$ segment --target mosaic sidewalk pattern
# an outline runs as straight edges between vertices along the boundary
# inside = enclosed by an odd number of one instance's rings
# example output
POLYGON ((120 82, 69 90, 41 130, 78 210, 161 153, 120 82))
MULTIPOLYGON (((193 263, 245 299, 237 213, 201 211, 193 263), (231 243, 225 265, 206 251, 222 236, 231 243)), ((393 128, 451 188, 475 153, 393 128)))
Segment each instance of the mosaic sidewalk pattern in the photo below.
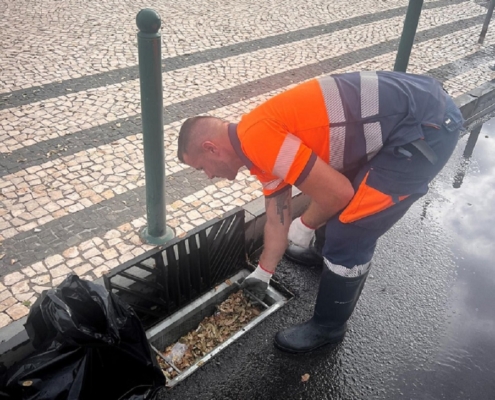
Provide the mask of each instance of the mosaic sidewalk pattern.
MULTIPOLYGON (((61 3, 53 0, 32 2, 6 0, 0 7, 10 28, 0 40, 0 204, 0 328, 24 317, 41 292, 57 285, 71 272, 93 281, 113 268, 151 248, 140 241, 139 232, 146 224, 140 102, 134 18, 137 12, 148 5, 139 0, 132 4, 115 0, 83 2, 76 0, 61 3)), ((363 3, 321 0, 304 6, 291 0, 242 4, 228 0, 220 2, 202 0, 193 4, 180 1, 171 6, 159 3, 155 6, 162 16, 165 144, 167 184, 167 223, 179 235, 238 206, 242 206, 262 195, 260 184, 244 170, 234 184, 220 180, 208 181, 203 175, 179 163, 176 157, 176 137, 182 121, 193 114, 210 114, 235 122, 245 112, 271 96, 297 83, 322 74, 359 70, 392 69, 407 4, 406 0, 367 0, 363 3)), ((442 81, 451 95, 457 96, 493 78, 492 69, 495 52, 495 33, 489 29, 483 46, 476 44, 486 12, 485 1, 425 1, 409 67, 410 72, 427 73, 442 81)))

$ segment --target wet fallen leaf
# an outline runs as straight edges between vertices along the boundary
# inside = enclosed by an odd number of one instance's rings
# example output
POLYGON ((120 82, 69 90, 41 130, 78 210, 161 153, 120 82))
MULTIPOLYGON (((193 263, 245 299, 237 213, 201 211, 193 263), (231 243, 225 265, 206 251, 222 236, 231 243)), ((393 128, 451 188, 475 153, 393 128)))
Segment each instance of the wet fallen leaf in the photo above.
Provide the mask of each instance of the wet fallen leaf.
POLYGON ((310 377, 310 375, 309 374, 305 374, 301 376, 301 382, 303 382, 303 383, 308 381, 310 377))
MULTIPOLYGON (((187 346, 187 349, 180 360, 174 361, 174 365, 182 372, 214 349, 234 334, 242 329, 253 319, 260 314, 260 309, 249 301, 241 290, 232 294, 223 302, 217 306, 214 314, 206 318, 194 329, 179 339, 178 342, 187 346)), ((167 379, 174 379, 178 374, 173 368, 170 372, 170 366, 158 355, 157 359, 167 379)), ((175 343, 173 343, 164 350, 162 355, 169 360, 172 349, 175 343)), ((201 361, 198 366, 202 365, 201 361)))

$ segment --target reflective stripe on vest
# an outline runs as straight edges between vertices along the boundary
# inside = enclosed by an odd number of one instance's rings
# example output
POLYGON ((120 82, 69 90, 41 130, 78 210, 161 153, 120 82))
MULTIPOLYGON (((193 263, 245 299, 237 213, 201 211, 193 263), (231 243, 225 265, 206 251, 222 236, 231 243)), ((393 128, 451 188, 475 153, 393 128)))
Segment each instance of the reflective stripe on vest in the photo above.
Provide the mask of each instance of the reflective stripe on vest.
POLYGON ((261 182, 264 190, 273 190, 277 188, 283 181, 282 179, 276 179, 269 182, 261 182))
MULTIPOLYGON (((327 76, 318 79, 323 95, 328 117, 331 126, 336 123, 342 123, 346 122, 344 110, 338 87, 333 76, 327 76)), ((329 143, 329 155, 330 165, 337 170, 343 170, 344 164, 344 159, 345 139, 346 131, 345 126, 337 126, 331 128, 331 133, 329 143)))
POLYGON ((301 143, 301 140, 297 137, 290 133, 288 133, 285 137, 284 141, 281 146, 276 159, 275 163, 273 167, 273 174, 281 179, 286 180, 289 171, 294 161, 301 143))
MULTIPOLYGON (((379 100, 378 77, 376 72, 367 71, 360 73, 361 85, 361 114, 362 118, 365 118, 377 115, 379 112, 379 100)), ((366 149, 367 159, 370 160, 383 146, 383 140, 381 128, 381 124, 377 122, 363 124, 363 128, 366 144, 366 149)))
MULTIPOLYGON (((342 171, 345 169, 344 160, 346 137, 348 127, 343 102, 344 97, 340 92, 335 78, 331 76, 327 76, 318 79, 323 96, 329 121, 329 153, 330 165, 338 171, 342 171)), ((379 81, 376 72, 367 72, 360 72, 360 80, 361 118, 365 119, 371 117, 378 115, 380 106, 379 103, 379 81)), ((362 125, 366 147, 366 154, 361 154, 369 160, 383 147, 383 142, 382 131, 380 122, 369 122, 362 125)))

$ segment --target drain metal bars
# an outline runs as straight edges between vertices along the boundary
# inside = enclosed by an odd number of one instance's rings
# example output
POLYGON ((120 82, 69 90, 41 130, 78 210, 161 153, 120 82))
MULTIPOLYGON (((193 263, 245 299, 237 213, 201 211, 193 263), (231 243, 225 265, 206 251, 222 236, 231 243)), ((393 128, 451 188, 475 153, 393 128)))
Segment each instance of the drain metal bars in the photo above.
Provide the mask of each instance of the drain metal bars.
POLYGON ((104 276, 104 282, 107 290, 115 293, 132 307, 140 318, 145 328, 149 327, 170 315, 217 285, 243 268, 246 264, 244 229, 244 209, 235 209, 225 214, 223 218, 210 221, 191 231, 185 237, 173 239, 165 245, 149 251, 140 256, 121 265, 104 276))

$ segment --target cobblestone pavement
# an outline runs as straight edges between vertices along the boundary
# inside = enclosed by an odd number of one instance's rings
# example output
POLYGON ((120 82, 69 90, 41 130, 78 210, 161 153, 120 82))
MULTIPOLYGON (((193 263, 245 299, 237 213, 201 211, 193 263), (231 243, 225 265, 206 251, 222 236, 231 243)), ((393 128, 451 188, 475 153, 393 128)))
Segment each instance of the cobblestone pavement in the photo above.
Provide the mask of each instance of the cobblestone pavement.
MULTIPOLYGON (((3 0, 0 8, 6 28, 0 40, 0 275, 0 328, 27 315, 29 308, 43 290, 58 285, 70 272, 92 281, 111 269, 151 248, 140 241, 139 232, 145 225, 145 198, 135 17, 138 11, 151 5, 143 0, 65 0, 3 0)), ((231 0, 199 0, 191 3, 180 0, 171 4, 159 1, 152 5, 162 16, 164 103, 168 225, 179 235, 237 206, 241 206, 261 196, 260 184, 244 170, 235 182, 211 181, 176 160, 176 137, 182 121, 193 114, 209 114, 235 121, 245 112, 269 97, 297 83, 323 74, 356 70, 392 69, 408 0, 366 0, 358 2, 319 0, 309 3, 284 0, 238 2, 231 0)), ((444 82, 445 88, 455 97, 491 79, 495 52, 495 28, 490 28, 483 45, 477 43, 486 11, 487 1, 438 0, 425 2, 408 71, 429 74, 444 82)))

